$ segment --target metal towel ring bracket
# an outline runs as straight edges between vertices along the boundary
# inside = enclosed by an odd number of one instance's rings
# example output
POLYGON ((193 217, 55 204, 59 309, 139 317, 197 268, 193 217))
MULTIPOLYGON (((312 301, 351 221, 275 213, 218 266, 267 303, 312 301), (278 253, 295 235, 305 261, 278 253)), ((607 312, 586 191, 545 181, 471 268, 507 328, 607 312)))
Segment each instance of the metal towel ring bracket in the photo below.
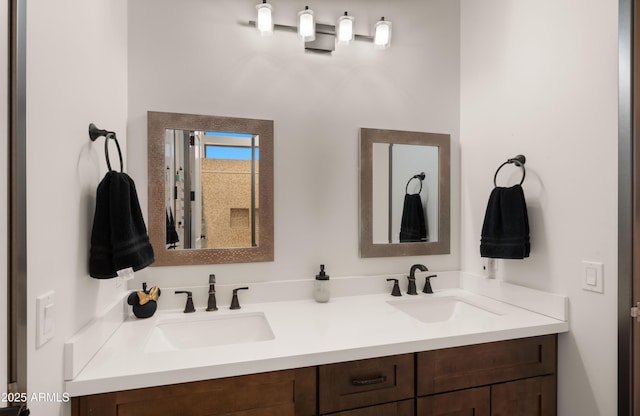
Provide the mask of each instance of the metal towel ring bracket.
POLYGON ((522 178, 519 184, 520 186, 525 181, 526 171, 524 165, 526 161, 526 157, 523 155, 517 155, 516 157, 509 159, 505 162, 499 166, 495 173, 494 178, 494 186, 497 187, 497 183, 496 182, 498 173, 502 167, 508 164, 514 164, 522 169, 522 178))
POLYGON ((414 179, 419 179, 420 183, 420 188, 418 192, 418 194, 420 194, 422 189, 422 182, 425 178, 426 176, 424 172, 419 173, 421 174, 417 174, 410 178, 406 185, 405 189, 405 193, 408 194, 408 187, 410 182, 414 179))
POLYGON ((109 157, 108 146, 109 139, 113 139, 116 145, 118 153, 120 165, 120 172, 123 172, 123 159, 120 146, 118 141, 116 137, 116 133, 110 131, 104 130, 97 128, 94 123, 90 123, 89 128, 89 136, 91 141, 95 141, 100 137, 105 137, 105 155, 107 166, 109 171, 113 171, 112 170, 109 157))

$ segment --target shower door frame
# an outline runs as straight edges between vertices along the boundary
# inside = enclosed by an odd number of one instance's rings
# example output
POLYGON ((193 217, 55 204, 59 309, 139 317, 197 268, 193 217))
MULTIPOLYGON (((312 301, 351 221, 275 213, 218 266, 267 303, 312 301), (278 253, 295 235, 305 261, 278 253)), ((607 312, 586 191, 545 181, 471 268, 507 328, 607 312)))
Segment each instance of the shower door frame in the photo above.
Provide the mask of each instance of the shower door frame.
MULTIPOLYGON (((7 208, 7 240, 8 245, 7 262, 7 303, 8 325, 7 362, 8 370, 7 393, 27 393, 27 387, 27 263, 26 148, 26 26, 27 0, 10 0, 8 4, 9 12, 9 47, 8 66, 9 78, 7 83, 9 88, 8 107, 7 158, 8 166, 7 185, 8 189, 7 208)), ((8 404, 17 405, 26 404, 21 401, 13 401, 8 404)), ((26 397, 21 394, 15 394, 11 397, 26 397)))

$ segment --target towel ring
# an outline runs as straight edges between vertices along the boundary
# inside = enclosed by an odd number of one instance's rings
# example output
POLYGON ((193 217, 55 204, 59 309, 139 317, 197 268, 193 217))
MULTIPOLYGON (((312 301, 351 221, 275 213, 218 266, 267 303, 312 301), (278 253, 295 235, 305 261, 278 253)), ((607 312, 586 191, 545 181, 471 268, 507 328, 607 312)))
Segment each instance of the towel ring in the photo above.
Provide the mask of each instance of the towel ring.
POLYGON ((113 170, 111 167, 109 156, 108 147, 109 139, 113 139, 114 143, 115 142, 118 153, 120 166, 120 171, 122 174, 123 170, 123 159, 120 146, 118 141, 116 138, 115 133, 110 132, 112 133, 107 134, 105 142, 105 155, 107 166, 109 171, 113 170))
POLYGON ((422 189, 422 182, 425 178, 426 176, 424 172, 419 173, 421 174, 417 174, 410 178, 406 185, 405 190, 405 194, 408 194, 408 187, 410 182, 414 179, 419 179, 420 183, 420 188, 418 192, 418 194, 420 194, 422 189))
POLYGON ((494 178, 494 186, 497 187, 497 179, 498 173, 502 167, 508 164, 514 164, 522 169, 522 176, 521 180, 519 184, 520 186, 525 181, 526 171, 524 165, 526 161, 526 157, 523 155, 517 155, 516 157, 509 159, 505 162, 499 166, 495 173, 494 178))
POLYGON ((109 171, 113 171, 112 167, 111 167, 108 149, 108 145, 109 139, 113 139, 116 145, 118 153, 120 165, 120 172, 123 172, 123 159, 121 149, 118 141, 116 137, 116 133, 109 131, 97 128, 94 123, 90 123, 89 128, 89 134, 91 141, 95 141, 100 137, 105 137, 105 157, 107 165, 109 171))

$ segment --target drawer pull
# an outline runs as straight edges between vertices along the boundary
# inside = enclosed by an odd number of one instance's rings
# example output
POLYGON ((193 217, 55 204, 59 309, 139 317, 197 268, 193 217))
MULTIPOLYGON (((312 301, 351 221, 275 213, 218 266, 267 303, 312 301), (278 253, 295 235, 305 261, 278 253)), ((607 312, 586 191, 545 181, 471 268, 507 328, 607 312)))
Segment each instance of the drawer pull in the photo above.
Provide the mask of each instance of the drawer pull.
POLYGON ((368 379, 352 379, 351 381, 352 385, 357 386, 365 386, 383 383, 387 380, 387 377, 383 375, 377 377, 368 379))

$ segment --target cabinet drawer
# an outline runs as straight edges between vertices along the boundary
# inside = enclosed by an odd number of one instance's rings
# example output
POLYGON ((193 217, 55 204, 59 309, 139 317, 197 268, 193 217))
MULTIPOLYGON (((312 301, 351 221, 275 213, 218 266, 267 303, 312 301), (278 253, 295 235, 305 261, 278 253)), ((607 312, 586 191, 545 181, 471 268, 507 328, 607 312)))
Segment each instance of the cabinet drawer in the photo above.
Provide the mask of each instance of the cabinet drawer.
POLYGON ((544 336, 504 341, 417 353, 417 391, 419 396, 448 391, 456 390, 548 374, 554 374, 556 365, 556 334, 544 336))
POLYGON ((490 416, 491 404, 491 390, 489 386, 482 387, 418 398, 416 416, 437 416, 460 415, 490 416))
POLYGON ((414 394, 414 363, 413 354, 401 355, 320 366, 318 370, 319 378, 319 404, 320 414, 329 413, 411 398, 414 394))
POLYGON ((413 399, 379 405, 358 409, 339 412, 331 414, 330 416, 414 416, 414 409, 415 405, 413 399))

